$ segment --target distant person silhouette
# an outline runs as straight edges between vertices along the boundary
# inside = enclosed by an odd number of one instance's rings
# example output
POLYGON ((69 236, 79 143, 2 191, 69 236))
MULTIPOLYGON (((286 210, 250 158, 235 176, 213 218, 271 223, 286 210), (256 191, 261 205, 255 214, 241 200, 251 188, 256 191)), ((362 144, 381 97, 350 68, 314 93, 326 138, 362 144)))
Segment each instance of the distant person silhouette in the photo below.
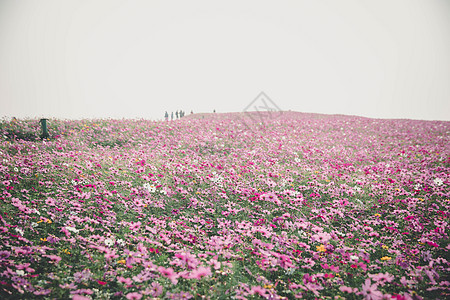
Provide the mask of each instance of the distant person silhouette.
POLYGON ((173 111, 171 114, 171 120, 173 120, 174 116, 173 111))
POLYGON ((168 121, 169 116, 167 110, 165 113, 165 120, 168 121))

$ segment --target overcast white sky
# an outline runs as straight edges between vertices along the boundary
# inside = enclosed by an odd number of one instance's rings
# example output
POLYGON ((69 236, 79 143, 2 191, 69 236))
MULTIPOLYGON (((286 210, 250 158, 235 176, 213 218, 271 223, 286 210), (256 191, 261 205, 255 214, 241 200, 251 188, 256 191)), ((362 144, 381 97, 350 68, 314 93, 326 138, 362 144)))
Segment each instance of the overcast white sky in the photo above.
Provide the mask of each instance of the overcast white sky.
POLYGON ((272 1, 211 1, 145 1, 93 0, 85 1, 39 0, 0 0, 0 117, 117 118, 140 118, 161 119, 165 111, 184 110, 188 112, 211 112, 214 108, 219 112, 242 111, 262 90, 283 110, 337 114, 349 114, 383 118, 405 118, 439 120, 450 120, 450 0, 424 0, 272 1))

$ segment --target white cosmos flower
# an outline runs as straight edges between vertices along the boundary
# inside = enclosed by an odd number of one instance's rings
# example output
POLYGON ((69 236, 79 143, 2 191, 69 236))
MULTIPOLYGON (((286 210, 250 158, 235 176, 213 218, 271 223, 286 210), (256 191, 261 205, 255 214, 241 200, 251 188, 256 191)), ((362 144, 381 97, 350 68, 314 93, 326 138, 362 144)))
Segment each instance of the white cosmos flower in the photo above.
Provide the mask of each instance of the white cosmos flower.
POLYGON ((217 176, 217 174, 215 177, 211 179, 215 184, 219 184, 223 181, 223 177, 220 175, 217 176))
POLYGON ((287 275, 292 275, 294 273, 295 269, 293 268, 289 268, 285 271, 287 275))
POLYGON ((358 261, 359 259, 359 257, 355 255, 351 255, 350 258, 350 260, 354 261, 358 261))
POLYGON ((150 183, 146 183, 142 186, 150 192, 153 193, 156 191, 156 187, 153 185, 148 184, 150 183))
POLYGON ((435 178, 433 181, 435 185, 440 186, 443 184, 443 180, 439 178, 435 178))
POLYGON ((336 234, 340 236, 344 236, 342 237, 346 236, 346 234, 339 231, 335 231, 336 234))
POLYGON ((307 238, 307 237, 306 233, 302 230, 299 230, 298 232, 299 236, 303 238, 307 238))
POLYGON ((80 231, 74 227, 66 226, 66 228, 67 230, 72 232, 77 233, 80 231))
POLYGON ((112 239, 108 238, 104 240, 105 245, 107 246, 111 246, 115 243, 114 242, 112 239))

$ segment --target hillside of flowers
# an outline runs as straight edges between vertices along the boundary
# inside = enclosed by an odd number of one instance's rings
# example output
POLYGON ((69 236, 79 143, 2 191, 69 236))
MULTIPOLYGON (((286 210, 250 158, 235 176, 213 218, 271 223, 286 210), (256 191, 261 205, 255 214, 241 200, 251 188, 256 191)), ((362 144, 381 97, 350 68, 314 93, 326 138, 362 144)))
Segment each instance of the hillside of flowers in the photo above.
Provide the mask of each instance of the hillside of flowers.
POLYGON ((192 115, 172 121, 124 120, 48 120, 50 138, 41 140, 38 119, 1 121, 0 128, 0 299, 399 299, 448 299, 450 294, 449 258, 450 154, 450 121, 389 120, 286 112, 276 116, 256 112, 252 114, 220 114, 192 115))

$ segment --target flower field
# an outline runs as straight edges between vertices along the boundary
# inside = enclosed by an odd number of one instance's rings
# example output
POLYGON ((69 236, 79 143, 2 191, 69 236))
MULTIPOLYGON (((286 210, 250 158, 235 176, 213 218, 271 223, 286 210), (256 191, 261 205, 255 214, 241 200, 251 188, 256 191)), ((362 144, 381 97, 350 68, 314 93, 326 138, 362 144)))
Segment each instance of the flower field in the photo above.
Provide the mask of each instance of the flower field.
POLYGON ((284 112, 280 117, 234 114, 191 115, 175 121, 117 120, 49 120, 50 139, 41 141, 38 120, 14 120, 1 122, 0 165, 0 299, 250 299, 448 299, 450 292, 449 260, 450 152, 450 122, 406 120, 389 120, 284 112))

